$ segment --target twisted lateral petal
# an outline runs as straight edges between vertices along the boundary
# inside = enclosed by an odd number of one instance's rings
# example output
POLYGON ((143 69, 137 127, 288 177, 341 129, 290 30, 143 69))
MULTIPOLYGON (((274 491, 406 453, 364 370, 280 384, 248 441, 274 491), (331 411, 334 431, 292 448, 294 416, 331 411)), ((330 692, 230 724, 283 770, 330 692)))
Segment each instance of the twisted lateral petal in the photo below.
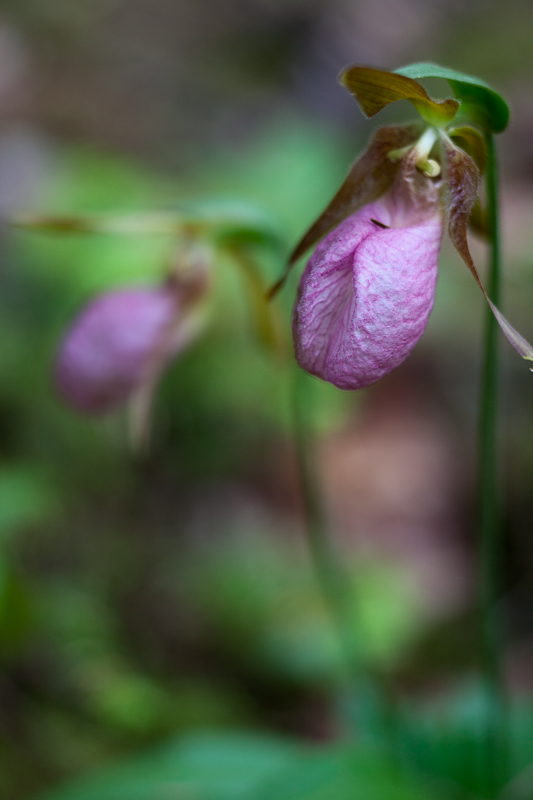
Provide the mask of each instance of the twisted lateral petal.
POLYGON ((346 220, 320 243, 310 260, 303 275, 293 319, 293 330, 297 361, 303 369, 343 389, 358 389, 370 385, 394 369, 408 356, 424 330, 433 305, 439 252, 443 226, 439 212, 425 220, 409 226, 382 228, 373 221, 389 226, 394 223, 388 202, 384 199, 365 207, 346 220))
POLYGON ((55 375, 57 387, 64 398, 76 409, 88 414, 101 414, 109 412, 124 402, 142 381, 154 357, 171 330, 178 312, 175 294, 165 288, 155 289, 133 289, 111 292, 96 299, 85 308, 66 335, 58 356, 55 375))
POLYGON ((476 164, 468 154, 453 144, 447 137, 443 135, 442 139, 446 157, 446 164, 448 191, 447 201, 449 222, 448 227, 450 239, 468 267, 489 305, 503 333, 509 342, 524 360, 533 361, 533 346, 523 337, 514 328, 491 300, 480 278, 469 250, 467 235, 467 223, 477 198, 480 177, 476 164))

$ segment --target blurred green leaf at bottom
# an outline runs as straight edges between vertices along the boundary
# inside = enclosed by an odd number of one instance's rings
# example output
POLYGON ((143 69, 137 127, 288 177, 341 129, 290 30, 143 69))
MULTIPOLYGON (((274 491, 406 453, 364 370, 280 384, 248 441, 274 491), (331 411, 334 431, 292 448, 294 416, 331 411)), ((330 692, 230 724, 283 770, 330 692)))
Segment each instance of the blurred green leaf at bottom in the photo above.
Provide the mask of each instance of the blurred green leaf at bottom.
POLYGON ((254 791, 265 779, 289 766, 300 752, 293 744, 266 736, 237 734, 206 734, 186 737, 123 764, 40 797, 40 800, 180 800, 184 799, 213 800, 237 800, 254 796, 254 791))
POLYGON ((40 800, 301 800, 353 800, 422 800, 428 796, 420 787, 405 778, 378 755, 353 749, 345 745, 341 747, 299 746, 285 740, 258 734, 244 734, 227 733, 189 736, 149 754, 41 797, 40 800))
POLYGON ((310 800, 419 800, 430 797, 423 788, 404 775, 379 753, 345 745, 341 747, 331 747, 311 750, 289 769, 284 771, 257 792, 249 795, 250 800, 310 800))

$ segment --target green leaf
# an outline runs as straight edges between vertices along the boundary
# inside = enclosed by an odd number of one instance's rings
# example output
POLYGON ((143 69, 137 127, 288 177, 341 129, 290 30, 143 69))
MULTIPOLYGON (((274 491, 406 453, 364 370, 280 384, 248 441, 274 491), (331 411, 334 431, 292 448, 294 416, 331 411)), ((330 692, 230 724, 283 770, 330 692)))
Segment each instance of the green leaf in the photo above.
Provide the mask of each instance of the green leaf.
POLYGON ((131 235, 135 236, 146 235, 176 235, 182 232, 184 224, 192 224, 190 220, 179 213, 158 212, 135 213, 78 214, 66 215, 21 213, 11 219, 12 227, 38 232, 47 232, 59 234, 75 233, 92 234, 131 235))
POLYGON ((196 204, 168 212, 87 214, 63 215, 22 213, 12 218, 10 226, 31 231, 64 234, 75 233, 138 236, 207 236, 218 242, 254 243, 269 246, 279 250, 281 246, 281 239, 275 225, 262 210, 251 204, 239 201, 211 201, 196 204))
POLYGON ((287 741, 255 733, 242 734, 223 733, 189 736, 147 755, 136 758, 84 781, 78 781, 65 788, 47 793, 41 800, 178 800, 351 800, 356 797, 365 800, 426 800, 431 796, 419 785, 376 752, 351 746, 298 746, 287 741))
POLYGON ((451 98, 440 101, 435 101, 431 99, 423 87, 410 77, 374 68, 354 65, 348 68, 341 73, 339 80, 357 100, 366 117, 372 117, 387 105, 398 100, 405 99, 412 103, 425 121, 438 126, 448 123, 454 118, 460 105, 458 101, 451 98))
MULTIPOLYGON (((494 719, 494 700, 487 697, 481 684, 474 682, 457 687, 453 691, 420 704, 409 702, 404 705, 398 741, 400 758, 409 768, 427 776, 435 785, 450 786, 453 798, 485 798, 492 795, 493 789, 487 786, 487 774, 483 767, 486 750, 486 727, 488 719, 494 719)), ((502 768, 498 781, 508 786, 499 796, 499 800, 530 800, 533 795, 532 743, 533 739, 533 710, 530 702, 522 695, 518 695, 508 703, 506 723, 505 753, 500 755, 502 768)))
POLYGON ((0 564, 0 651, 3 655, 16 651, 17 647, 25 641, 26 634, 30 630, 33 619, 31 601, 27 586, 22 577, 11 570, 4 564, 0 564))
POLYGON ((235 263, 240 270, 248 300, 248 304, 252 317, 253 329, 258 341, 270 351, 279 355, 285 352, 286 348, 282 331, 281 322, 278 317, 277 311, 268 300, 267 287, 262 277, 260 270, 248 248, 244 246, 233 243, 226 248, 235 263))
POLYGON ((275 222, 263 209, 248 201, 227 199, 217 199, 198 202, 187 206, 187 211, 195 221, 206 224, 217 244, 257 244, 271 247, 279 252, 282 246, 280 233, 275 222))
POLYGON ((281 739, 253 733, 225 733, 192 735, 170 743, 150 753, 133 758, 119 765, 41 796, 41 800, 157 800, 186 800, 247 800, 255 796, 259 786, 272 776, 288 768, 295 759, 300 757, 300 748, 281 739))
POLYGON ((309 749, 307 755, 301 757, 298 762, 266 784, 265 788, 256 795, 252 795, 254 800, 419 800, 428 797, 428 793, 379 754, 365 749, 344 746, 309 749))
POLYGON ((0 542, 18 528, 37 523, 53 513, 56 507, 56 498, 52 486, 42 474, 25 465, 17 465, 0 469, 0 542))
POLYGON ((396 74, 413 79, 440 78, 448 81, 457 99, 461 100, 461 117, 467 116, 473 121, 495 133, 502 132, 508 125, 510 114, 509 108, 503 97, 482 80, 432 63, 414 63, 394 71, 396 74))

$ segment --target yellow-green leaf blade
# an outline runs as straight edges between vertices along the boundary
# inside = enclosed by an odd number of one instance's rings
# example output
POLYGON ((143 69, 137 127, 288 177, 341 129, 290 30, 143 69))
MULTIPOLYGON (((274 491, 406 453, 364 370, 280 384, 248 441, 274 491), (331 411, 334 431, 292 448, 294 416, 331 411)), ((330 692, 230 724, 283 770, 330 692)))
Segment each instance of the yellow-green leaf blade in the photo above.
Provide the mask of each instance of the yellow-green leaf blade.
POLYGON ((354 65, 348 68, 341 73, 339 80, 357 100, 364 114, 368 117, 372 117, 387 105, 398 100, 406 99, 414 105, 424 120, 430 124, 441 125, 449 122, 456 116, 460 103, 452 98, 441 101, 433 101, 422 86, 411 78, 395 73, 370 67, 354 65))

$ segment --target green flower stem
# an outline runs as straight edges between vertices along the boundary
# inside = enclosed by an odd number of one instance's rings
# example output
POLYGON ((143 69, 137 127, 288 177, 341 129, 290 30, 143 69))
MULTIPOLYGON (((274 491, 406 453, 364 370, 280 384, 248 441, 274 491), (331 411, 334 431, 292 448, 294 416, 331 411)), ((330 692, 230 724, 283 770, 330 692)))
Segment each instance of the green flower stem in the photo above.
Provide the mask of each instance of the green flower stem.
POLYGON ((362 664, 358 625, 355 615, 349 576, 331 540, 322 504, 311 451, 311 428, 308 417, 309 409, 308 395, 309 377, 299 368, 294 378, 293 403, 296 452, 306 523, 307 538, 316 577, 336 631, 342 651, 343 663, 339 677, 344 703, 344 710, 347 722, 359 739, 367 737, 384 742, 382 735, 390 730, 390 713, 387 717, 381 697, 362 664))
POLYGON ((347 617, 348 605, 346 594, 348 578, 329 537, 328 528, 325 518, 313 462, 311 455, 310 427, 308 419, 308 407, 306 403, 305 392, 307 381, 305 374, 299 369, 295 377, 294 398, 294 413, 295 435, 302 496, 306 520, 306 529, 309 547, 319 585, 336 627, 342 644, 345 659, 352 667, 359 660, 350 623, 347 617))
MULTIPOLYGON (((499 566, 501 558, 502 531, 499 498, 497 452, 497 418, 499 361, 498 354, 498 324, 491 310, 487 309, 484 356, 479 418, 479 487, 478 491, 479 579, 481 622, 482 667, 487 709, 485 764, 485 778, 488 790, 495 796, 501 777, 504 742, 504 695, 501 658, 501 634, 497 608, 500 586, 499 566)), ((486 173, 488 230, 490 238, 490 252, 488 282, 488 295, 495 304, 500 305, 501 261, 499 223, 497 160, 493 135, 487 133, 486 138, 488 156, 486 173)))

